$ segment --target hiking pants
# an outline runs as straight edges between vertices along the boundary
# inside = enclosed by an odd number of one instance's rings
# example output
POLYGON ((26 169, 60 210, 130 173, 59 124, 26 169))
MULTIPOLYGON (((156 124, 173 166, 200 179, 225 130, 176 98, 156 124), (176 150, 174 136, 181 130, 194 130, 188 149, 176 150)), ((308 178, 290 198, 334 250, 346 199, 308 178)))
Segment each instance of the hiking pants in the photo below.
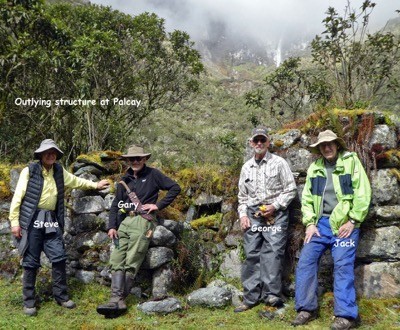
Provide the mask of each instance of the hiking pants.
POLYGON ((118 229, 118 242, 111 254, 110 261, 111 270, 114 271, 121 270, 131 272, 132 274, 136 274, 140 267, 146 255, 153 231, 155 227, 152 221, 146 220, 139 215, 137 216, 129 216, 125 218, 118 229))
POLYGON ((256 304, 261 300, 266 301, 269 295, 281 296, 282 288, 282 264, 284 256, 287 238, 288 220, 288 210, 279 210, 274 213, 275 224, 268 226, 263 219, 254 217, 254 212, 258 210, 258 207, 249 207, 247 212, 251 225, 244 234, 244 250, 246 259, 242 267, 243 302, 247 305, 252 306, 256 304))
POLYGON ((327 249, 331 249, 334 265, 334 315, 338 317, 351 318, 355 319, 358 315, 358 308, 356 302, 356 296, 354 284, 354 264, 357 246, 359 239, 359 229, 355 228, 349 238, 340 239, 332 233, 328 217, 321 217, 317 225, 321 238, 314 235, 309 243, 305 244, 302 250, 296 271, 295 302, 295 309, 298 311, 315 311, 318 307, 318 298, 317 294, 318 284, 318 270, 319 262, 321 257, 327 249))

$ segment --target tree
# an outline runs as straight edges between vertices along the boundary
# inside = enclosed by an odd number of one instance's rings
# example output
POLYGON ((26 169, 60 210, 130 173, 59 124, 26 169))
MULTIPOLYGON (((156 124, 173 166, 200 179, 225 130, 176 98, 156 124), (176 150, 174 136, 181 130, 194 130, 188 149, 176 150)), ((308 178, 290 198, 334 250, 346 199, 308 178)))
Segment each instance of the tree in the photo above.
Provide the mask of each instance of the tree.
POLYGON ((23 147, 32 148, 44 137, 54 137, 71 158, 84 151, 109 148, 122 149, 132 138, 132 133, 142 120, 158 109, 170 110, 198 89, 198 78, 204 70, 199 53, 195 50, 188 34, 181 31, 165 32, 164 21, 154 14, 146 13, 132 17, 106 7, 89 5, 81 6, 58 4, 47 6, 41 1, 0 0, 0 36, 5 37, 5 41, 0 47, 0 117, 1 141, 9 141, 1 146, 0 152, 13 159, 23 147), (31 105, 19 106, 14 103, 18 99, 52 100, 52 105, 31 105), (54 102, 61 99, 68 100, 94 100, 96 104, 70 104, 58 105, 54 102), (127 104, 126 100, 139 100, 140 104, 127 104), (115 103, 116 98, 123 101, 115 103))
POLYGON ((264 80, 267 90, 259 89, 249 92, 245 95, 247 105, 266 109, 269 107, 271 115, 276 117, 276 109, 279 109, 279 115, 283 115, 285 110, 289 110, 292 119, 296 120, 300 113, 304 113, 311 105, 317 102, 322 103, 326 103, 331 96, 323 79, 315 72, 301 68, 301 59, 297 57, 295 58, 289 58, 283 62, 281 66, 277 68, 274 72, 266 76, 264 80))
POLYGON ((349 0, 344 15, 340 16, 334 8, 328 7, 327 16, 323 21, 325 29, 321 36, 316 36, 311 44, 313 61, 326 71, 329 77, 326 81, 330 86, 333 93, 333 98, 337 105, 350 109, 360 105, 367 106, 385 96, 383 91, 392 90, 398 87, 397 77, 393 73, 394 66, 398 63, 400 55, 399 51, 400 45, 399 39, 389 32, 380 31, 373 34, 368 34, 368 25, 370 16, 376 4, 368 0, 363 2, 358 12, 352 8, 349 0))

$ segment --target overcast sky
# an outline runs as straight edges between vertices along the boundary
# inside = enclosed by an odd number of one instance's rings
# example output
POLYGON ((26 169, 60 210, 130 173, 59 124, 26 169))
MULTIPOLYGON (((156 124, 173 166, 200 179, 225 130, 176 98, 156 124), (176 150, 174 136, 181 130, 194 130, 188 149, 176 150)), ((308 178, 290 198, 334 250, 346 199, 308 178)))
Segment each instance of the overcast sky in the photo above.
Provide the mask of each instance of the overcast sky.
MULTIPOLYGON (((348 0, 220 0, 91 0, 92 3, 106 5, 132 15, 136 15, 145 11, 154 12, 165 19, 165 25, 168 31, 179 29, 188 32, 194 41, 208 38, 210 22, 219 22, 224 23, 230 33, 245 36, 249 36, 262 42, 266 42, 280 39, 282 35, 289 36, 300 33, 314 36, 322 31, 322 20, 329 5, 336 8, 341 15, 344 11, 348 0)), ((376 6, 371 17, 370 25, 372 29, 381 28, 387 20, 399 16, 394 11, 400 8, 400 0, 375 0, 376 6)), ((351 7, 359 9, 363 0, 351 0, 351 7)))

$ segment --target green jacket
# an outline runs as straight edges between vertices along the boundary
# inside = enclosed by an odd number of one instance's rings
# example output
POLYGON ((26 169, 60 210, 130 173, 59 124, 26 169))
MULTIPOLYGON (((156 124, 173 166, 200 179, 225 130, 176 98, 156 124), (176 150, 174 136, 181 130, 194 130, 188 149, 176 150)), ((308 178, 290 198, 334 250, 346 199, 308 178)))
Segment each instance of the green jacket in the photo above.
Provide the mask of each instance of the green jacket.
MULTIPOLYGON (((338 157, 335 168, 332 175, 333 184, 338 203, 330 215, 330 223, 333 233, 337 235, 339 228, 351 218, 356 221, 356 227, 359 227, 361 222, 364 220, 368 212, 371 196, 371 189, 369 181, 364 169, 355 152, 341 152, 338 157)), ((306 183, 302 195, 302 222, 307 226, 317 223, 322 214, 322 206, 326 182, 326 172, 324 164, 324 158, 322 157, 311 164, 307 172, 306 183)))

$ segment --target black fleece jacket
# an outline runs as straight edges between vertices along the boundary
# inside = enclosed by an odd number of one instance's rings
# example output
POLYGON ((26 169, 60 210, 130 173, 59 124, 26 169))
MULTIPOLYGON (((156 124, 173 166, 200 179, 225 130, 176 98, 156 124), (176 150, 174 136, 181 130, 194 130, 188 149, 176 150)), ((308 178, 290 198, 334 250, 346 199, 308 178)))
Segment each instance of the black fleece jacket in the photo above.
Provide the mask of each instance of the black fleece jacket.
MULTIPOLYGON (((130 167, 122 178, 131 190, 135 192, 142 204, 156 204, 159 210, 160 210, 168 206, 174 200, 181 190, 180 186, 174 181, 156 169, 145 165, 136 178, 133 175, 133 171, 130 167), (166 190, 168 191, 165 197, 158 202, 158 194, 160 190, 166 190)), ((106 230, 117 229, 122 221, 125 217, 126 213, 117 212, 121 209, 118 204, 132 203, 131 202, 124 187, 118 183, 116 195, 111 207, 109 217, 109 223, 106 230)), ((135 209, 133 208, 123 208, 127 212, 135 209)))

